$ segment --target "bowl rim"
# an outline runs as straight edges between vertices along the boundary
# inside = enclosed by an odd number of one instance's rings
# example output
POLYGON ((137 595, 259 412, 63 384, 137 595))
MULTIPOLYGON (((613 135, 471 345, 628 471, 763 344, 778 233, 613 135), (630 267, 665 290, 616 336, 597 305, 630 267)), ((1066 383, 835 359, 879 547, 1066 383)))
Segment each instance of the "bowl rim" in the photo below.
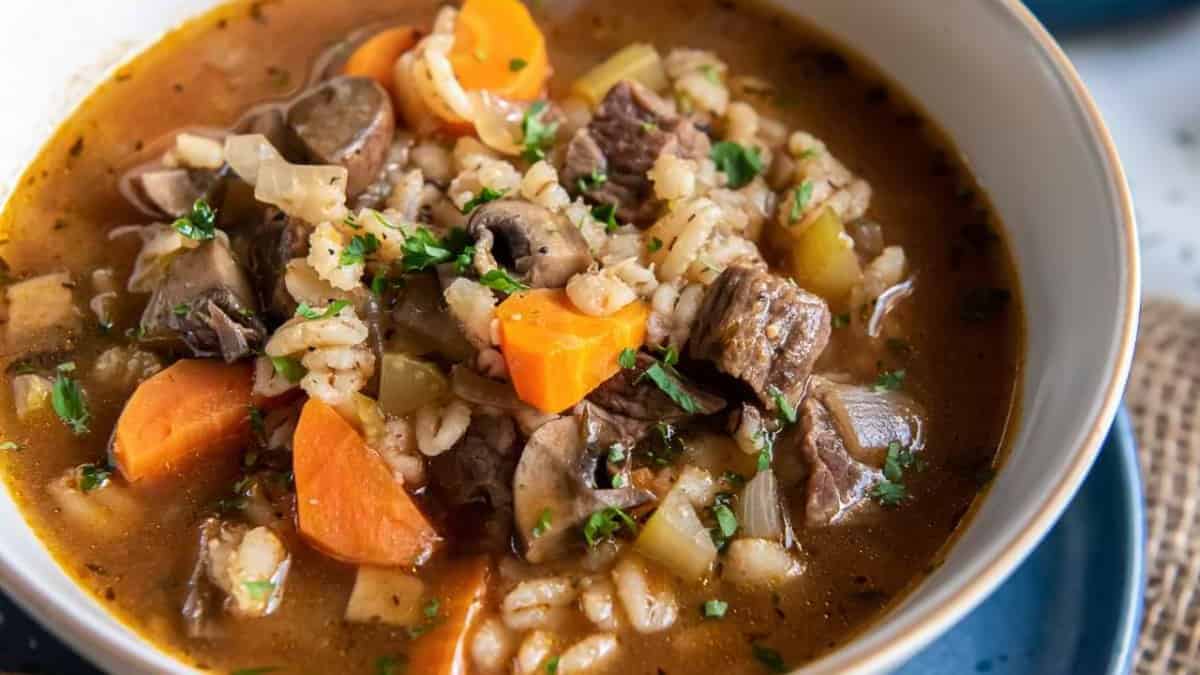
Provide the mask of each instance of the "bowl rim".
MULTIPOLYGON (((1141 266, 1132 196, 1113 139, 1085 84, 1063 50, 1028 8, 1018 0, 992 0, 985 3, 1005 21, 1015 22, 1066 96, 1081 127, 1087 131, 1095 161, 1102 167, 1123 236, 1122 254, 1125 268, 1119 339, 1097 413, 1091 418, 1084 441, 1075 451, 1070 464, 1039 509, 1033 514, 998 556, 989 561, 981 573, 963 583, 945 602, 929 607, 912 618, 904 635, 869 653, 845 657, 841 648, 799 669, 796 673, 867 673, 894 666, 929 643, 976 606, 1013 572, 1048 532, 1074 496, 1096 458, 1119 407, 1132 362, 1140 308, 1141 266)), ((78 611, 79 602, 50 587, 34 570, 21 570, 0 552, 0 584, 15 602, 69 645, 101 667, 121 672, 134 671, 198 672, 173 655, 139 635, 75 583, 75 591, 116 623, 94 624, 78 611)), ((142 41, 97 80, 97 85, 107 80, 115 71, 162 37, 163 30, 142 41)), ((78 109, 95 90, 94 86, 62 112, 54 126, 78 109)))
POLYGON ((981 573, 961 584, 945 602, 929 607, 912 618, 904 635, 871 652, 850 657, 839 656, 853 641, 794 672, 798 674, 837 673, 868 673, 895 666, 935 640, 989 596, 1039 544, 1069 505, 1096 459, 1120 407, 1133 358, 1141 303, 1141 266, 1135 214, 1131 191, 1113 138, 1098 107, 1070 59, 1034 14, 1019 0, 996 0, 984 3, 1003 19, 1017 24, 1061 88, 1082 127, 1087 130, 1096 162, 1102 167, 1113 203, 1108 206, 1118 213, 1123 237, 1122 256, 1126 266, 1124 295, 1120 307, 1120 336, 1097 412, 1090 421, 1083 443, 1075 449, 1070 464, 1041 506, 1004 547, 1002 554, 987 562, 981 573))

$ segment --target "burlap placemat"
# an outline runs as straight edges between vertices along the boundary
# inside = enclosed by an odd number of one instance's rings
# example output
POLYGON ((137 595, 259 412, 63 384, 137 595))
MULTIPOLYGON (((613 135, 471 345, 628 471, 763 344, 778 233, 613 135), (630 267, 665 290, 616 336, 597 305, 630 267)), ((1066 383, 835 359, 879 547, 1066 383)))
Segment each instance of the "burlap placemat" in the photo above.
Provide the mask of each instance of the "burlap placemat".
POLYGON ((1146 498, 1147 550, 1147 580, 1145 614, 1138 647, 1136 668, 1137 674, 1200 673, 1200 533, 1200 420, 1196 417, 1200 400, 1200 312, 1172 302, 1152 301, 1144 305, 1138 344, 1126 398, 1139 443, 1139 454, 1146 498))

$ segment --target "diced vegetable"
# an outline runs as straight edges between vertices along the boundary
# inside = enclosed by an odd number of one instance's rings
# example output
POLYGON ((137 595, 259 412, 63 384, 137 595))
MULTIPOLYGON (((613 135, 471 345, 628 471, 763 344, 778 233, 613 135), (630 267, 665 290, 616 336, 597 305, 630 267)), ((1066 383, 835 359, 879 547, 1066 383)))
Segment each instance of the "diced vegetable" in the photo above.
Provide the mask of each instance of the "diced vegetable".
POLYGON ((296 487, 299 530, 311 544, 332 557, 359 565, 406 566, 420 562, 430 554, 440 538, 408 494, 393 477, 384 460, 367 446, 364 440, 335 409, 316 399, 310 399, 304 406, 293 440, 293 465, 296 487))
POLYGON ((263 162, 269 160, 282 160, 283 158, 266 137, 261 134, 247 134, 243 135, 231 135, 225 139, 224 154, 228 163, 235 173, 251 186, 257 183, 260 167, 263 162))
POLYGON ((689 581, 698 581, 708 573, 718 554, 707 527, 702 523, 684 491, 672 490, 661 503, 644 527, 635 542, 635 549, 647 557, 655 560, 683 579, 689 581))
POLYGON ((784 535, 784 525, 777 479, 771 469, 759 472, 749 481, 738 504, 738 518, 744 534, 749 537, 768 539, 779 541, 784 535))
POLYGON ((392 94, 394 101, 396 96, 394 91, 395 83, 394 72, 396 62, 402 54, 414 46, 419 38, 419 32, 411 26, 396 26, 379 32, 360 45, 349 58, 343 68, 346 75, 368 77, 375 80, 392 94))
POLYGON ((361 434, 369 447, 377 448, 386 432, 385 427, 386 421, 378 403, 374 399, 357 392, 350 396, 348 400, 338 408, 343 417, 361 434))
POLYGON ((740 588, 763 590, 774 589, 803 573, 803 567, 779 542, 753 538, 742 538, 734 541, 730 544, 722 569, 722 578, 740 588))
POLYGON ((458 561, 434 585, 433 591, 437 604, 429 604, 426 609, 433 609, 434 616, 425 616, 431 627, 414 644, 409 656, 409 672, 425 675, 467 675, 470 671, 469 639, 484 607, 491 565, 487 556, 458 561))
POLYGON ((50 409, 52 386, 52 381, 43 376, 35 374, 16 375, 12 380, 12 390, 15 410, 19 420, 26 423, 35 416, 43 414, 50 409))
POLYGON ((254 196, 258 201, 274 205, 287 214, 312 223, 333 222, 340 221, 346 214, 345 200, 349 175, 346 167, 326 165, 305 165, 293 164, 281 159, 266 159, 259 164, 254 196))
POLYGON ((450 58, 456 78, 466 91, 485 90, 511 100, 532 100, 538 97, 550 72, 544 37, 524 4, 518 0, 465 0, 457 18, 454 43, 450 58), (517 68, 512 67, 514 63, 524 64, 517 68))
POLYGON ((387 414, 397 416, 407 415, 428 404, 438 402, 449 394, 449 384, 444 374, 432 363, 400 353, 384 353, 380 373, 380 405, 387 414))
POLYGON ((196 459, 223 456, 237 449, 249 440, 251 432, 248 410, 251 405, 251 368, 244 364, 229 364, 207 360, 181 360, 142 383, 128 401, 117 423, 113 443, 113 454, 122 475, 131 482, 179 472, 196 459))
POLYGON ((94 479, 85 484, 84 467, 73 467, 49 484, 47 490, 64 517, 81 534, 110 540, 140 524, 143 512, 142 504, 124 486, 108 481, 99 486, 94 486, 94 479))
POLYGON ((364 623, 374 621, 393 626, 410 627, 418 625, 422 620, 421 609, 425 586, 420 579, 397 569, 364 566, 358 568, 355 583, 346 610, 345 617, 347 621, 364 623))
POLYGON ((854 244, 836 215, 831 209, 824 209, 819 217, 804 229, 792 246, 790 260, 793 277, 804 288, 820 296, 833 305, 840 306, 845 303, 851 290, 862 278, 862 272, 854 244))
POLYGON ((571 91, 594 105, 598 104, 615 84, 623 80, 634 80, 652 90, 661 91, 667 88, 668 84, 667 76, 659 53, 652 45, 641 43, 633 43, 623 48, 587 72, 573 83, 571 91))
POLYGON ((642 302, 634 302, 609 317, 591 317, 577 310, 562 290, 540 289, 511 296, 496 309, 501 327, 501 348, 518 394, 522 400, 545 412, 558 412, 575 404, 619 370, 618 357, 624 349, 637 349, 643 342, 648 309, 642 302))
POLYGON ((72 335, 81 328, 81 315, 73 300, 71 276, 65 272, 39 276, 10 285, 4 290, 4 298, 7 310, 7 318, 0 330, 3 336, 3 354, 17 354, 37 346, 40 350, 51 351, 65 346, 72 335))

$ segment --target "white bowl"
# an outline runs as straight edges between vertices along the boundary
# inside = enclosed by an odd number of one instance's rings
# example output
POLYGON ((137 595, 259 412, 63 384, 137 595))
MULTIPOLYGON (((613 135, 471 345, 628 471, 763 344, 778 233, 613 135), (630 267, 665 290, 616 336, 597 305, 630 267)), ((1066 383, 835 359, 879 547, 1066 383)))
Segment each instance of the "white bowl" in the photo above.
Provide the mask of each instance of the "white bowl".
MULTIPOLYGON (((876 672, 895 665, 950 627, 997 586, 1034 547, 1063 510, 1090 468, 1120 400, 1131 358, 1139 300, 1138 254, 1130 196, 1112 142, 1081 81, 1056 44, 1017 0, 777 0, 772 3, 806 17, 856 49, 907 90, 952 137, 1005 222, 1017 264, 1028 326, 1020 428, 1012 451, 982 507, 943 565, 884 619, 847 645, 801 671, 814 673, 876 672)), ((21 92, 0 126, 0 176, 11 186, 49 131, 112 66, 187 17, 216 3, 212 0, 156 0, 152 2, 65 1, 46 3, 7 3, 0 26, 0 91, 21 92)), ((0 497, 0 583, 14 598, 80 651, 108 670, 121 673, 192 672, 121 626, 58 569, 6 494, 0 497)))

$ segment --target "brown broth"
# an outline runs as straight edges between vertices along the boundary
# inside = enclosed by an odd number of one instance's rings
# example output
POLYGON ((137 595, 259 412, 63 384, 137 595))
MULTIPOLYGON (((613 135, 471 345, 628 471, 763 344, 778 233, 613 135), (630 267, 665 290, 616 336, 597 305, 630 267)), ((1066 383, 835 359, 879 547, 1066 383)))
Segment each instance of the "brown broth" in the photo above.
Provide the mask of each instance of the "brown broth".
MULTIPOLYGON (((883 355, 881 364, 856 362, 837 341, 822 365, 869 379, 879 368, 907 370, 906 388, 930 411, 927 468, 908 483, 915 498, 901 508, 883 510, 862 526, 799 531, 807 573, 779 596, 740 594, 716 581, 701 589, 680 589, 681 619, 671 632, 650 636, 622 633, 622 659, 612 673, 761 672, 748 647, 752 639, 774 647, 795 667, 849 640, 935 565, 979 494, 981 481, 1008 437, 1021 362, 1023 333, 1015 278, 1003 241, 977 235, 1000 227, 954 151, 897 91, 825 39, 787 21, 711 0, 672 0, 663 2, 555 0, 538 4, 535 15, 546 31, 555 70, 551 93, 561 94, 574 77, 631 41, 714 49, 736 74, 758 75, 779 88, 779 105, 762 105, 767 113, 814 134, 875 189, 869 215, 884 225, 887 242, 903 245, 918 275, 916 294, 897 312, 908 344, 883 355), (976 287, 1012 288, 1015 300, 1000 318, 971 326, 959 318, 963 292, 976 287), (731 603, 724 621, 703 621, 696 609, 704 600, 719 596, 731 603)), ((423 0, 233 2, 174 31, 103 84, 56 134, 27 172, 0 223, 8 238, 0 252, 15 274, 70 270, 78 280, 98 266, 114 266, 123 279, 131 267, 136 242, 106 238, 112 227, 145 221, 118 193, 118 177, 127 169, 155 157, 180 127, 228 127, 253 104, 286 98, 302 89, 319 58, 363 26, 393 21, 427 25, 437 5, 423 0)), ((123 395, 89 390, 94 433, 79 439, 54 420, 25 427, 16 422, 8 386, 0 387, 0 425, 25 449, 0 456, 10 490, 48 547, 68 572, 127 624, 185 662, 216 670, 280 665, 282 672, 371 673, 379 656, 404 654, 410 639, 401 630, 342 622, 354 571, 297 543, 284 604, 271 618, 227 623, 227 636, 189 641, 183 634, 178 611, 195 546, 195 525, 228 486, 228 476, 205 477, 154 488, 132 488, 145 504, 141 522, 111 539, 72 527, 45 493, 45 485, 71 466, 104 459, 107 435, 123 402, 123 395)), ((123 308, 111 337, 92 329, 71 358, 86 365, 137 321, 136 297, 123 308)))

